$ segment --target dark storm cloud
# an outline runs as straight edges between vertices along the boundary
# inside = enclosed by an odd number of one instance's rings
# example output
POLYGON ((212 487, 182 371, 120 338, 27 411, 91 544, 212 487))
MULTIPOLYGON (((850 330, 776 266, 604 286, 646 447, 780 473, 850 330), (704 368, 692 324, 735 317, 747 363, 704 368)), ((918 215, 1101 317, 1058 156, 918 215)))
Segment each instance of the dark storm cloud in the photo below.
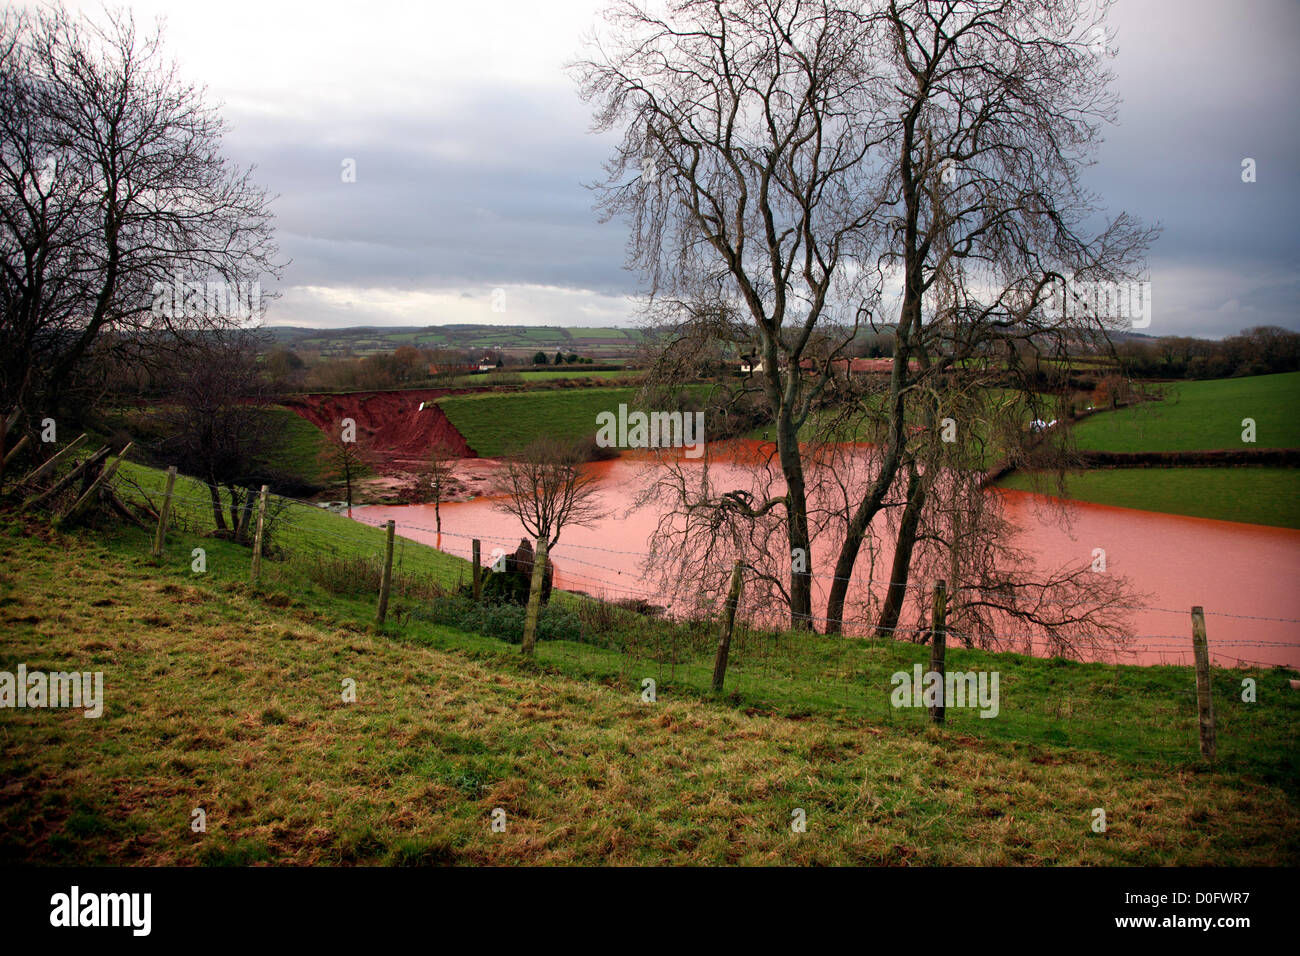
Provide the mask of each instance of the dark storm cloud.
POLYGON ((1149 256, 1155 306, 1151 334, 1224 335, 1258 323, 1300 328, 1300 188, 1300 125, 1296 121, 1296 102, 1300 95, 1300 71, 1293 51, 1300 34, 1300 6, 1288 0, 1259 0, 1234 4, 1201 0, 1185 3, 1128 2, 1117 5, 1110 20, 1118 28, 1117 91, 1122 95, 1118 127, 1106 130, 1106 142, 1086 180, 1112 211, 1124 209, 1164 228, 1149 256), (1256 182, 1242 182, 1242 160, 1256 160, 1256 182))
MULTIPOLYGON (((281 196, 276 206, 283 252, 294 260, 284 286, 444 293, 480 297, 490 286, 543 286, 592 292, 602 303, 637 291, 637 279, 623 268, 626 228, 598 222, 585 183, 598 179, 612 139, 590 135, 588 110, 556 70, 537 80, 485 80, 470 73, 438 88, 438 105, 359 98, 350 104, 305 100, 228 108, 231 153, 242 162, 258 162, 260 179, 281 196), (357 182, 341 183, 340 164, 347 157, 357 162, 357 182)), ((1118 118, 1085 181, 1112 213, 1124 210, 1164 228, 1149 257, 1155 304, 1151 334, 1224 335, 1256 323, 1300 327, 1296 307, 1300 286, 1300 134, 1295 119, 1300 73, 1292 51, 1300 33, 1300 3, 1278 0, 1225 4, 1212 0, 1119 2, 1110 19, 1117 31, 1116 88, 1123 98, 1118 118), (1257 182, 1241 182, 1241 161, 1248 156, 1257 162, 1257 182)), ((390 320, 357 304, 302 311, 288 295, 273 321, 327 323, 390 320)), ((429 321, 456 321, 455 315, 429 315, 429 321)))
POLYGON ((632 285, 622 267, 623 231, 616 225, 601 225, 592 210, 593 194, 582 185, 597 178, 607 144, 585 132, 585 111, 563 98, 544 98, 525 90, 467 90, 465 102, 448 118, 382 115, 350 119, 300 117, 290 120, 232 115, 231 153, 258 157, 258 178, 281 196, 275 204, 284 251, 294 259, 291 281, 305 285, 344 283, 398 288, 414 283, 537 283, 589 289, 610 294, 627 292, 632 285), (342 181, 343 161, 355 160, 356 182, 342 181))

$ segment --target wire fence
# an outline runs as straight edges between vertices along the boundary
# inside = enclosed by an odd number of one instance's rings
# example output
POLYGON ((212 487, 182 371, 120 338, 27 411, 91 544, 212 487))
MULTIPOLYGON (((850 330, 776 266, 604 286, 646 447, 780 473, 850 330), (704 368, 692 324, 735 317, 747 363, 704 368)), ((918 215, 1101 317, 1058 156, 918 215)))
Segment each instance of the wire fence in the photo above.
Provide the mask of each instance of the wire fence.
MULTIPOLYGON (((1031 654, 999 654, 963 647, 960 631, 948 631, 947 672, 971 676, 965 705, 946 708, 945 727, 958 738, 995 738, 1033 747, 1070 748, 1184 764, 1201 761, 1197 688, 1189 667, 1132 667, 1113 662, 1083 663, 1046 656, 1056 646, 1044 633, 995 634, 1001 643, 1031 654)), ((646 552, 566 543, 554 557, 563 577, 541 614, 537 660, 569 673, 625 682, 646 702, 673 696, 711 694, 722 600, 679 615, 652 613, 663 597, 605 555, 644 560, 646 552)), ((913 685, 928 669, 930 649, 913 641, 917 627, 897 627, 899 640, 881 639, 873 622, 850 617, 842 622, 843 636, 775 627, 774 609, 745 598, 742 591, 730 640, 724 694, 749 713, 826 714, 867 719, 874 724, 921 729, 932 720, 923 695, 913 685)), ((163 562, 191 561, 193 574, 217 571, 206 553, 202 572, 196 566, 206 541, 221 550, 222 575, 247 578, 250 565, 226 567, 230 555, 253 550, 261 511, 261 584, 294 594, 318 587, 364 612, 375 604, 384 576, 388 521, 367 510, 341 516, 314 503, 269 494, 235 502, 224 495, 218 511, 205 485, 185 478, 173 488, 163 562)), ((1300 620, 1208 609, 1210 649, 1236 668, 1215 667, 1211 676, 1219 763, 1295 780, 1300 774, 1294 745, 1300 725, 1300 693, 1290 683, 1295 671, 1260 663, 1277 649, 1300 645, 1300 620), (1297 639, 1251 638, 1247 629, 1266 624, 1297 639), (1231 636, 1215 635, 1215 622, 1232 624, 1231 636)), ((474 603, 472 554, 477 540, 484 569, 508 560, 519 540, 465 535, 400 517, 395 520, 388 627, 420 634, 478 633, 485 642, 518 642, 523 608, 487 599, 474 603)), ((1172 665, 1192 662, 1190 609, 1136 606, 1130 609, 1168 616, 1168 627, 1128 638, 1125 647, 1149 660, 1165 653, 1172 665)), ((157 515, 163 510, 164 493, 158 473, 142 470, 114 475, 115 493, 157 515)))

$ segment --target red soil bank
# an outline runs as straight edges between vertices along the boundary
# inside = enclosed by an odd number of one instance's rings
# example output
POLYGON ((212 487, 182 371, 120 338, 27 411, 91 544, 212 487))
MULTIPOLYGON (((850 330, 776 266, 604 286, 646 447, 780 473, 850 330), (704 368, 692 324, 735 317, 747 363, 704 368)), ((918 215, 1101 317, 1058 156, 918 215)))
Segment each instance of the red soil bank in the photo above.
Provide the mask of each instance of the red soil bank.
POLYGON ((413 389, 415 390, 306 394, 285 400, 282 404, 334 437, 340 435, 343 418, 352 418, 356 424, 356 435, 366 454, 379 470, 403 470, 426 464, 432 449, 440 442, 448 455, 463 458, 477 458, 477 454, 434 402, 440 397, 477 391, 473 389, 413 389))

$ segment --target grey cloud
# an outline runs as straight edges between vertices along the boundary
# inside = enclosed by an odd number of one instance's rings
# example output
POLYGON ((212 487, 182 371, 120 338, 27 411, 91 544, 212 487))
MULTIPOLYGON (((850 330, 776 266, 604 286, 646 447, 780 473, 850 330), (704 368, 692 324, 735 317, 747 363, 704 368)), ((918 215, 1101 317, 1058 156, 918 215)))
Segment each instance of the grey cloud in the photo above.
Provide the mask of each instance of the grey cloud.
MULTIPOLYGON (((619 223, 599 224, 585 183, 599 178, 611 139, 590 135, 588 111, 570 87, 549 76, 532 85, 489 86, 468 75, 455 89, 442 89, 437 106, 374 104, 364 110, 322 102, 285 116, 231 106, 229 152, 241 162, 258 162, 260 179, 281 196, 276 205, 282 248, 294 261, 284 284, 421 290, 446 289, 472 297, 495 285, 530 284, 589 290, 611 297, 636 292, 638 279, 623 268, 626 231, 619 223), (346 157, 357 160, 357 183, 340 182, 340 163, 346 157)), ((1119 3, 1111 19, 1118 31, 1117 88, 1125 102, 1086 181, 1112 212, 1125 210, 1165 228, 1149 259, 1161 320, 1150 330, 1222 336, 1261 322, 1300 328, 1295 306, 1300 240, 1300 129, 1295 120, 1300 74, 1292 49, 1300 31, 1300 5, 1281 0, 1229 5, 1210 0, 1119 3), (1258 163, 1258 182, 1241 183, 1240 162, 1247 155, 1258 163)), ((321 316, 320 321, 361 321, 345 308, 321 316)))

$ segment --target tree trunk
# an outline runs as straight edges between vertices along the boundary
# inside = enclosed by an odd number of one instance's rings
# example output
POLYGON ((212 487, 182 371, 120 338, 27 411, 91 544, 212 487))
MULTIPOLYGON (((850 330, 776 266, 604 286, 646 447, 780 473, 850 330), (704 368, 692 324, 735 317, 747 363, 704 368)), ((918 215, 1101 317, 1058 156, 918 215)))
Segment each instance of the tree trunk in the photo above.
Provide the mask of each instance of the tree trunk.
POLYGON ((786 556, 791 569, 790 586, 790 604, 791 628, 801 630, 813 630, 811 584, 812 560, 802 459, 798 444, 798 435, 787 411, 782 410, 777 426, 778 452, 787 490, 786 524, 790 551, 801 550, 805 558, 803 565, 806 571, 794 572, 793 553, 786 556))
POLYGON ((909 463, 909 479, 907 491, 907 502, 900 523, 886 598, 876 630, 876 637, 894 639, 897 625, 906 596, 911 560, 920 519, 925 503, 925 489, 914 463, 909 463))
POLYGON ((250 526, 254 500, 254 494, 252 488, 247 488, 244 492, 243 506, 240 512, 239 520, 236 529, 235 537, 237 542, 242 543, 248 541, 248 530, 250 526))
POLYGON ((226 528, 219 486, 215 480, 210 480, 206 482, 209 489, 215 524, 217 530, 224 531, 226 528))
POLYGON ((830 586, 826 613, 828 634, 838 634, 842 632, 844 609, 851 577, 868 528, 883 506, 884 499, 894 482, 901 460, 901 450, 904 443, 904 403, 902 397, 902 383, 907 371, 908 350, 900 344, 896 347, 891 382, 891 405, 890 432, 882 460, 880 473, 851 518, 838 556, 830 586))
POLYGON ((239 506, 240 502, 238 489, 232 482, 227 485, 230 496, 229 512, 231 529, 237 532, 239 525, 239 506))

